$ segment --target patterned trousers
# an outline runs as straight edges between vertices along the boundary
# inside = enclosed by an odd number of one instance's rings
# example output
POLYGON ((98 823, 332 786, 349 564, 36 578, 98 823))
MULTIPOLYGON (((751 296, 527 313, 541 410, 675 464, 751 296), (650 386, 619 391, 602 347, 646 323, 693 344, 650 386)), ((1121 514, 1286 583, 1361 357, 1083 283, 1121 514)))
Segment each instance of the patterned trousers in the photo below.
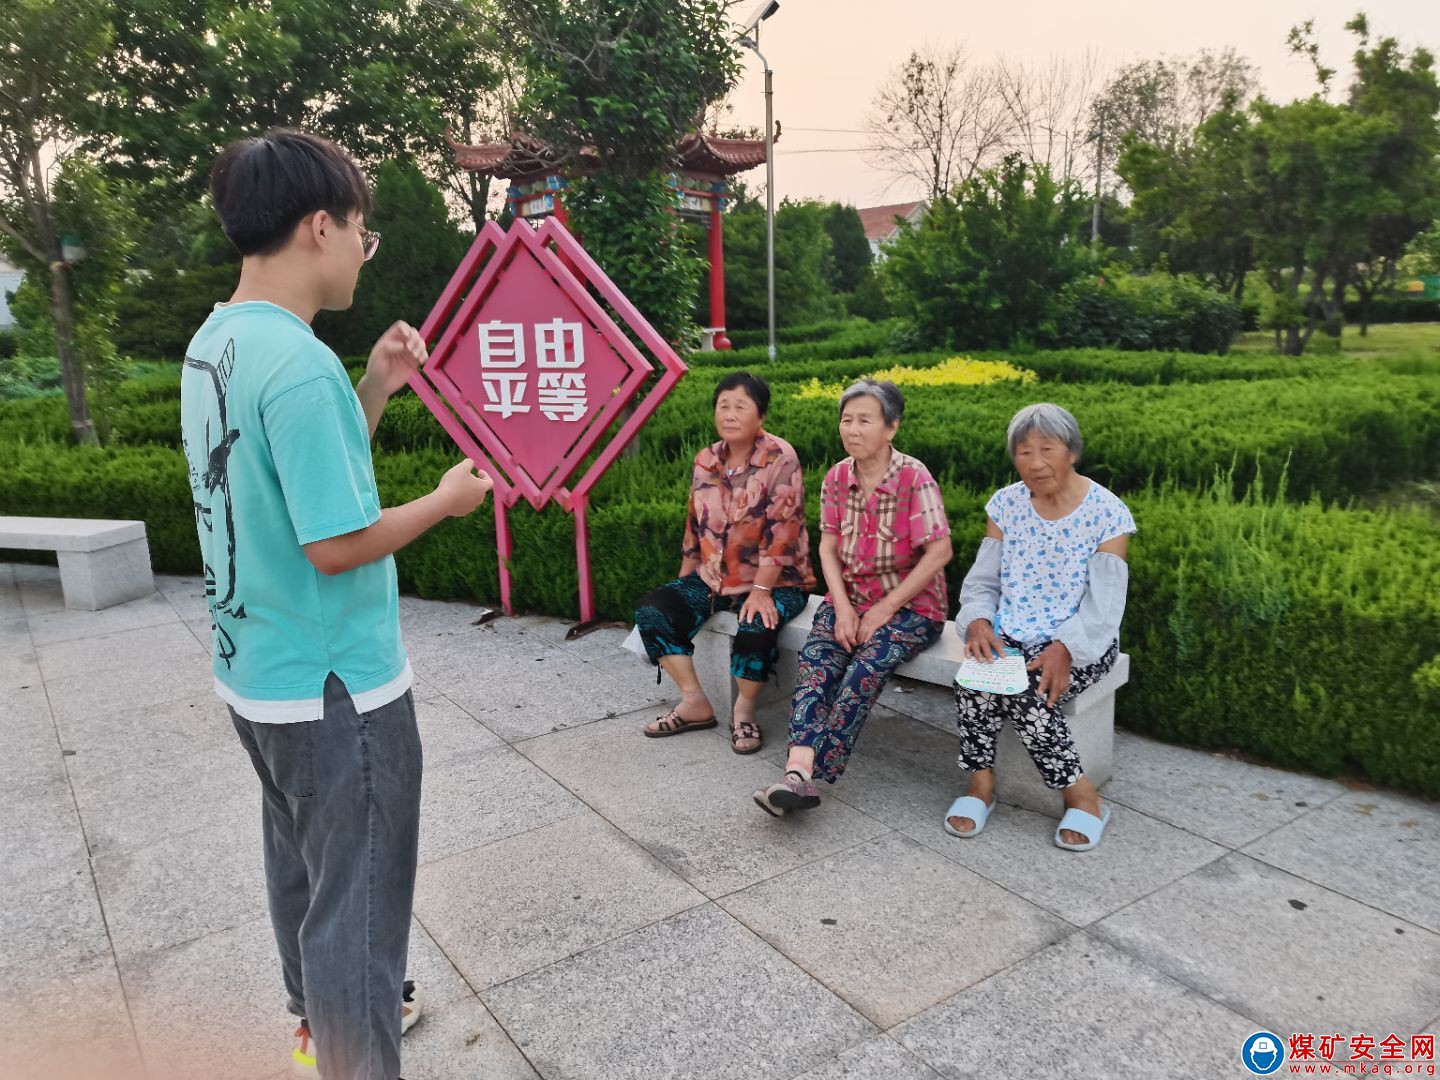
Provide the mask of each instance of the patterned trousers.
MULTIPOLYGON (((712 613, 741 609, 746 597, 713 594, 697 572, 661 586, 638 601, 635 619, 649 658, 656 664, 663 655, 694 655, 693 639, 712 613)), ((776 642, 780 627, 805 609, 809 596, 802 588, 776 587, 772 595, 779 618, 777 628, 768 630, 757 617, 741 623, 732 644, 731 673, 736 679, 763 682, 769 678, 778 657, 776 642)))
POLYGON ((944 625, 904 608, 857 649, 848 653, 835 639, 835 610, 829 603, 819 606, 808 639, 799 656, 798 675, 791 710, 790 745, 811 747, 815 750, 814 778, 834 782, 844 771, 869 712, 895 669, 937 641, 944 625))
MULTIPOLYGON (((1059 790, 1074 784, 1083 772, 1062 707, 1110 671, 1118 655, 1118 641, 1093 665, 1072 670, 1070 685, 1054 707, 1038 694, 1039 671, 1029 672, 1030 688, 1018 695, 997 695, 954 686, 961 746, 960 767, 973 772, 993 768, 997 739, 1004 721, 1009 721, 1026 747, 1047 787, 1059 790)), ((1028 665, 1050 642, 1026 646, 1002 634, 1005 645, 1021 649, 1028 665)))

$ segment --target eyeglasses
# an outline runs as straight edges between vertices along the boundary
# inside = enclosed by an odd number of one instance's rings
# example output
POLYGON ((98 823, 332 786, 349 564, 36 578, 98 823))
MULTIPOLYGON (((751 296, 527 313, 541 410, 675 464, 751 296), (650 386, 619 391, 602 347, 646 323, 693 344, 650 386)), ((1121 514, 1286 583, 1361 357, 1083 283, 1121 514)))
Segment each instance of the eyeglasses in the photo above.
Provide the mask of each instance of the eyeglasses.
MULTIPOLYGON (((378 249, 382 234, 379 232, 356 226, 362 241, 363 249, 363 261, 368 261, 373 258, 378 249)), ((337 217, 335 220, 347 225, 353 224, 343 218, 337 217)))

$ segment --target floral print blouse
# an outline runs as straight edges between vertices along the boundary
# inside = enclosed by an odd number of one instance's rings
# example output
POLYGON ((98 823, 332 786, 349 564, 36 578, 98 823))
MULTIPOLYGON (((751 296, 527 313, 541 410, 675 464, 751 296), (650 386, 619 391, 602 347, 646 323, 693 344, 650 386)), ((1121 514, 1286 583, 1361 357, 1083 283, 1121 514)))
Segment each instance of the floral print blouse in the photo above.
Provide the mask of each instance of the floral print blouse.
POLYGON ((997 490, 986 505, 987 513, 1004 534, 1002 553, 1001 592, 996 629, 1027 646, 1052 640, 1058 628, 1076 613, 1089 585, 1089 563, 1101 544, 1113 538, 1137 532, 1134 518, 1124 502, 1093 479, 1085 497, 1073 512, 1057 520, 1044 519, 1035 511, 1029 490, 1022 481, 997 490))
POLYGON ((694 463, 691 495, 682 553, 684 558, 698 560, 698 574, 714 593, 730 595, 748 592, 761 567, 780 566, 782 570, 775 586, 811 589, 816 582, 811 567, 808 535, 805 524, 802 474, 797 455, 787 442, 762 430, 749 460, 732 475, 726 475, 726 445, 722 440, 698 452, 694 463))
MULTIPOLYGON (((891 461, 881 481, 867 499, 862 494, 853 458, 847 458, 829 469, 822 486, 821 530, 839 536, 839 556, 848 599, 861 615, 901 583, 921 559, 925 545, 951 534, 938 485, 921 461, 892 449, 891 461)), ((942 623, 948 618, 948 600, 944 572, 937 572, 927 586, 905 606, 923 617, 942 623)))

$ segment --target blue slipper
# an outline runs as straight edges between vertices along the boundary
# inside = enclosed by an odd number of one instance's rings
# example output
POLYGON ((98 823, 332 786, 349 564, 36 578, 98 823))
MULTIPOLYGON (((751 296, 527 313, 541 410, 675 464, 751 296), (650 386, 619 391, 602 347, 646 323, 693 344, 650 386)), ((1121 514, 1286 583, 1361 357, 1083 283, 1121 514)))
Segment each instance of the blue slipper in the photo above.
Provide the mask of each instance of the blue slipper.
POLYGON ((1093 849, 1099 842, 1110 817, 1110 808, 1102 805, 1100 817, 1095 816, 1077 808, 1069 808, 1060 821, 1055 834, 1055 845, 1067 850, 1081 852, 1093 849), (1081 844, 1070 844, 1063 841, 1061 835, 1063 831, 1072 831, 1088 837, 1088 842, 1081 844))
POLYGON ((966 795, 956 798, 947 811, 943 821, 945 831, 954 836, 962 838, 971 838, 978 835, 984 828, 993 806, 976 797, 966 795), (949 823, 950 817, 961 817, 968 818, 975 822, 975 826, 970 832, 961 832, 953 828, 949 823))

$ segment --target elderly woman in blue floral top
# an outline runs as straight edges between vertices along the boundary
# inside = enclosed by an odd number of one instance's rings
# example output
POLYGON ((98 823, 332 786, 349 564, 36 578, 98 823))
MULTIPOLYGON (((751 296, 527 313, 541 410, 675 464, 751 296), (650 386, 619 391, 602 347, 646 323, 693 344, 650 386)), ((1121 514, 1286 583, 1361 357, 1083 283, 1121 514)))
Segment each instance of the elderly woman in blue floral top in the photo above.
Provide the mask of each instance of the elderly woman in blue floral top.
POLYGON ((1049 402, 1022 409, 1008 427, 1007 446, 1022 481, 997 491, 987 503, 987 533, 962 589, 956 631, 965 639, 965 655, 992 662, 1007 648, 1022 650, 1030 676, 1030 688, 1018 695, 995 694, 955 687, 961 741, 960 766, 972 772, 968 792, 950 806, 943 826, 950 834, 967 839, 980 833, 995 801, 995 741, 1005 720, 1012 723, 1048 786, 1061 791, 1067 810, 1055 835, 1057 845, 1070 850, 1089 850, 1098 843, 1109 817, 1092 782, 1083 774, 1062 707, 1109 672, 1118 654, 1118 634, 1128 584, 1127 543, 1137 526, 1122 500, 1075 469, 1083 446, 1075 416, 1049 402))

